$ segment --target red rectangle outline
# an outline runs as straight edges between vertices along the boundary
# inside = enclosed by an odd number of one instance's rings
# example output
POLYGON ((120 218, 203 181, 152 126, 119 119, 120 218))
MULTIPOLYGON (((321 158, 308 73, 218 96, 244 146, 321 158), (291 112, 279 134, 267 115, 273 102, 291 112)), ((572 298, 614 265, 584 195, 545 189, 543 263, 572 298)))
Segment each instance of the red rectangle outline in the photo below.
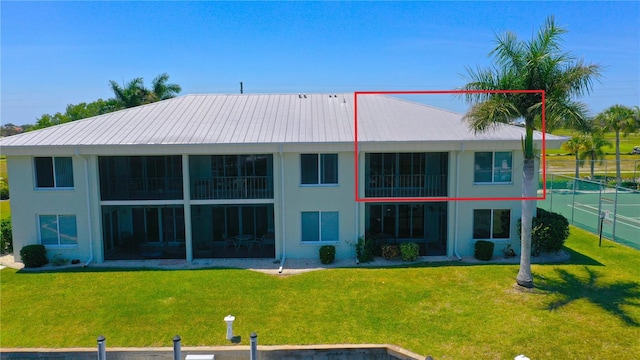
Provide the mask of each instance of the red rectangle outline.
POLYGON ((545 113, 546 109, 545 98, 546 95, 544 90, 425 90, 421 91, 354 91, 354 153, 355 175, 355 202, 431 202, 454 201, 511 201, 534 200, 546 200, 546 128, 545 113), (391 197, 387 198, 359 198, 359 174, 358 121, 358 95, 382 95, 386 94, 397 95, 430 94, 490 94, 493 93, 497 94, 514 93, 541 93, 542 103, 541 109, 542 113, 541 120, 542 145, 540 166, 542 167, 542 197, 434 197, 425 198, 421 197, 395 198, 391 197))

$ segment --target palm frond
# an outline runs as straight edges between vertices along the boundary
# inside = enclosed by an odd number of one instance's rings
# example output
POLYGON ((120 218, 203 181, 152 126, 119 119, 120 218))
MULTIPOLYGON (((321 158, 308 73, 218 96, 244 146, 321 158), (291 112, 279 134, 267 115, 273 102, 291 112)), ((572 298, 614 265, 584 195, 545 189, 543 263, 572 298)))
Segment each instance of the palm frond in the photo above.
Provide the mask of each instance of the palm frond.
POLYGON ((471 108, 463 118, 469 125, 473 129, 475 133, 484 132, 494 127, 499 123, 508 123, 522 116, 518 111, 518 109, 514 107, 512 102, 507 99, 508 98, 497 94, 483 102, 478 103, 471 108))

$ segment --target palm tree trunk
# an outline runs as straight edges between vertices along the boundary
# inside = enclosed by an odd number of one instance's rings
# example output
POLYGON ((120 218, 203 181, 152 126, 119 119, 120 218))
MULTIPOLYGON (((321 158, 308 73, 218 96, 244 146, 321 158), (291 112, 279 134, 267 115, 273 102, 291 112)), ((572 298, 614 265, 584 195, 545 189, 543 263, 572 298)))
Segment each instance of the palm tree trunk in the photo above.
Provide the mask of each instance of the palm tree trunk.
POLYGON ((591 180, 594 181, 595 181, 595 177, 594 176, 595 170, 594 168, 596 159, 592 155, 590 162, 590 172, 591 180))
POLYGON ((580 163, 578 151, 576 149, 575 160, 575 178, 579 178, 579 161, 580 163))
MULTIPOLYGON (((520 268, 516 280, 517 284, 523 287, 530 288, 534 287, 531 269, 531 248, 532 220, 536 204, 536 200, 522 200, 521 245, 520 268)), ((536 197, 537 187, 537 182, 535 179, 535 166, 533 157, 524 159, 523 178, 523 198, 532 198, 536 197)))

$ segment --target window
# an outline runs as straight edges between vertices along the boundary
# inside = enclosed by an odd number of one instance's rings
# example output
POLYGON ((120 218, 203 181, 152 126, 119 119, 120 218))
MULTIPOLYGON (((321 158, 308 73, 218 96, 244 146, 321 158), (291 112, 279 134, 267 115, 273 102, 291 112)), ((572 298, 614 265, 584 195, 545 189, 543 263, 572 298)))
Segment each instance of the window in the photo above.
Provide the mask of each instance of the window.
POLYGON ((302 212, 302 242, 335 242, 339 240, 339 212, 323 212, 317 211, 315 212, 302 212))
POLYGON ((475 152, 475 159, 474 182, 477 183, 510 183, 512 180, 512 152, 475 152))
POLYGON ((301 184, 338 184, 338 154, 301 154, 301 184))
POLYGON ((42 245, 77 245, 78 236, 77 238, 76 215, 40 215, 39 220, 40 239, 42 245))
POLYGON ((506 239, 510 238, 510 209, 474 209, 473 226, 473 239, 506 239))
POLYGON ((37 188, 73 188, 74 184, 73 180, 72 159, 71 157, 35 157, 34 162, 36 185, 37 188))

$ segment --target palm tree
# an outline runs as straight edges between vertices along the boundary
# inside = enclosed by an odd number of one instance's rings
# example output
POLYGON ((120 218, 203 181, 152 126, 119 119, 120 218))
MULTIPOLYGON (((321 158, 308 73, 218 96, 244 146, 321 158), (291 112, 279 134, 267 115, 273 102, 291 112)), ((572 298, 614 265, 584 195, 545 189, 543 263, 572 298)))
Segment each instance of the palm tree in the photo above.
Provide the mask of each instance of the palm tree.
POLYGON ((579 178, 579 168, 582 163, 579 156, 584 147, 587 140, 584 135, 575 135, 562 145, 562 148, 569 152, 570 154, 574 154, 575 158, 575 178, 579 178))
POLYGON ((582 148, 577 156, 583 161, 588 160, 590 163, 590 175, 592 180, 595 178, 594 169, 596 163, 602 164, 606 154, 601 148, 605 146, 611 147, 611 142, 605 139, 603 134, 599 131, 595 131, 588 136, 584 138, 584 142, 582 148))
POLYGON ((132 80, 122 87, 116 82, 110 79, 110 85, 115 97, 116 101, 120 104, 122 108, 128 108, 144 104, 147 98, 149 91, 144 87, 143 78, 139 77, 132 80))
POLYGON ((182 91, 180 85, 176 84, 167 84, 168 78, 169 80, 169 75, 165 73, 162 73, 152 80, 152 87, 149 96, 149 102, 159 101, 175 97, 179 93, 182 91))
MULTIPOLYGON (((487 68, 474 70, 467 68, 469 82, 463 88, 467 90, 544 90, 546 95, 546 122, 548 131, 560 125, 577 124, 586 122, 586 106, 574 99, 591 91, 593 79, 598 77, 600 69, 598 65, 586 64, 580 59, 576 60, 571 54, 561 51, 561 35, 567 31, 556 26, 553 17, 549 17, 543 26, 529 42, 519 40, 515 34, 508 32, 497 37, 497 47, 489 53, 495 64, 487 68)), ((542 99, 540 93, 523 93, 513 94, 476 92, 466 94, 466 100, 472 105, 465 117, 471 128, 478 132, 489 130, 498 123, 506 123, 519 118, 524 118, 526 132, 523 144, 524 157, 523 172, 523 198, 535 198, 537 191, 537 179, 534 165, 536 155, 533 144, 533 131, 541 123, 542 109, 542 99)), ((524 287, 533 287, 533 279, 531 273, 531 238, 532 220, 536 204, 535 200, 522 200, 521 255, 519 272, 516 279, 517 284, 524 287)))
POLYGON ((136 78, 127 83, 122 88, 116 81, 110 80, 110 86, 114 94, 116 101, 120 104, 121 108, 128 108, 167 99, 175 97, 183 89, 177 84, 167 84, 169 77, 167 73, 162 73, 152 80, 152 88, 148 89, 144 86, 143 77, 136 78))
POLYGON ((621 185, 620 142, 620 138, 621 132, 625 138, 629 133, 638 129, 637 111, 631 108, 621 105, 613 105, 596 116, 596 123, 599 124, 603 131, 611 131, 615 132, 616 170, 617 187, 621 185))

